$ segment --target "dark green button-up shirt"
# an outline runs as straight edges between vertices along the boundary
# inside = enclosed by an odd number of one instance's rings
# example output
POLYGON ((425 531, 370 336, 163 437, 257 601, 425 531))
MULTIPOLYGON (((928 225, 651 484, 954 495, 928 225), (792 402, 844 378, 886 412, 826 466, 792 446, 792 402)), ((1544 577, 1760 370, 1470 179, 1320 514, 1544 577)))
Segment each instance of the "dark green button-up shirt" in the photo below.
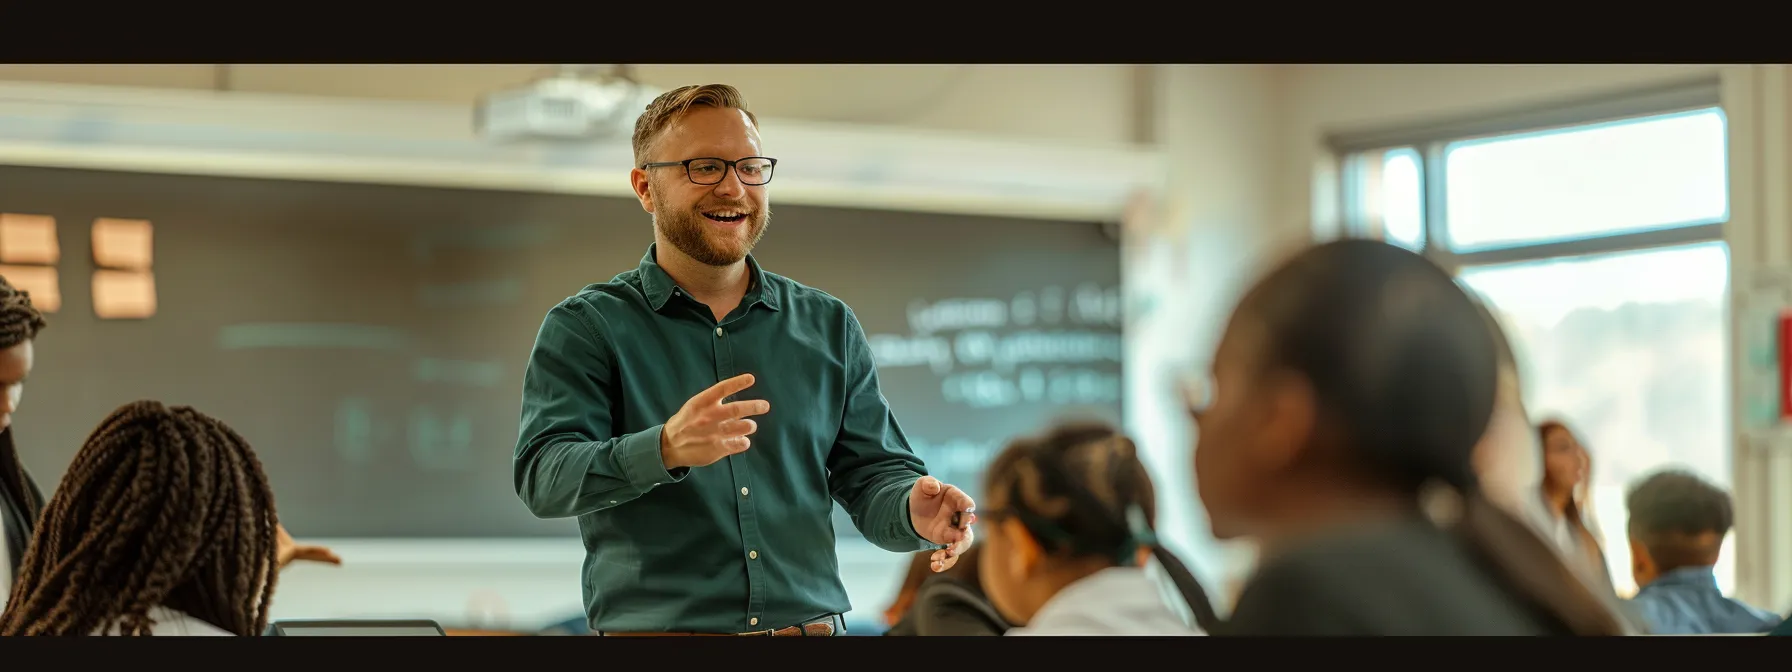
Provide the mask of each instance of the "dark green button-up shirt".
POLYGON ((586 548, 582 587, 591 628, 613 632, 742 632, 787 626, 851 608, 838 571, 831 502, 839 501, 870 542, 896 553, 932 548, 912 527, 906 497, 926 468, 911 450, 882 393, 862 326, 842 300, 763 270, 748 256, 752 285, 740 306, 718 323, 709 309, 680 289, 656 262, 652 245, 637 268, 586 288, 548 311, 525 372, 520 431, 513 462, 516 492, 532 513, 542 518, 577 517, 586 548), (667 471, 659 451, 662 424, 696 393, 741 373, 754 373, 756 384, 731 399, 768 399, 749 450, 704 467, 667 471))

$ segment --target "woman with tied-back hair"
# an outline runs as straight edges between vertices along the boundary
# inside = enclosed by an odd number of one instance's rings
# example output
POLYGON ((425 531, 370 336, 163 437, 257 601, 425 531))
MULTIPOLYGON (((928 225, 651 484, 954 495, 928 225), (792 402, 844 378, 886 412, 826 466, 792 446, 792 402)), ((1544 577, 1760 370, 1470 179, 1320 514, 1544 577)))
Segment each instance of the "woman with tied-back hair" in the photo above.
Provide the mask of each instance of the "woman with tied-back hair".
POLYGON ((58 490, 45 506, 0 623, 0 635, 259 635, 267 625, 270 601, 279 570, 279 530, 273 495, 262 466, 247 441, 222 422, 187 407, 140 400, 117 409, 98 426, 74 459, 58 490))
POLYGON ((985 523, 979 566, 982 587, 1003 618, 1015 626, 1007 635, 1196 635, 1217 624, 1213 607, 1204 589, 1184 565, 1156 541, 1154 530, 1156 503, 1153 485, 1132 441, 1108 425, 1096 423, 1063 424, 1043 435, 1015 441, 988 466, 980 520, 985 523), (1148 559, 1156 559, 1193 612, 1198 630, 1189 626, 1144 568, 1148 559))
POLYGON ((1192 412, 1200 429, 1195 461, 1198 490, 1217 538, 1254 538, 1262 549, 1261 560, 1221 633, 1242 635, 1627 635, 1625 622, 1564 564, 1556 552, 1527 525, 1488 498, 1475 471, 1475 449, 1489 425, 1498 386, 1496 343, 1478 307, 1447 273, 1417 254, 1378 241, 1344 240, 1308 248, 1258 280, 1235 308, 1214 357, 1214 394, 1192 412))

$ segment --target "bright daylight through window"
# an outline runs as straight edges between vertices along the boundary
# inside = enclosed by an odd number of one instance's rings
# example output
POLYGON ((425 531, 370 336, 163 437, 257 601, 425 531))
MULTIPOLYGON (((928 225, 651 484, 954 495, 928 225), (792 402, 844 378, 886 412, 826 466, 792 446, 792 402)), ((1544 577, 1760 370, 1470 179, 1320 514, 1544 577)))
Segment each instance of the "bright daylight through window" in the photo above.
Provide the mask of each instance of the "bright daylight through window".
MULTIPOLYGON (((1729 215, 1725 117, 1719 108, 1711 108, 1481 138, 1436 138, 1427 143, 1355 154, 1346 173, 1350 210, 1361 231, 1432 255, 1493 304, 1513 339, 1533 420, 1563 419, 1592 453, 1592 515, 1619 594, 1633 594, 1623 495, 1638 478, 1663 467, 1687 467, 1724 486, 1731 484, 1728 291, 1729 254, 1720 232, 1729 215), (1442 189, 1427 188, 1426 178, 1442 181, 1442 189), (1428 208, 1427 193, 1443 202, 1428 208)), ((1730 539, 1716 573, 1725 592, 1734 591, 1734 556, 1730 539)))

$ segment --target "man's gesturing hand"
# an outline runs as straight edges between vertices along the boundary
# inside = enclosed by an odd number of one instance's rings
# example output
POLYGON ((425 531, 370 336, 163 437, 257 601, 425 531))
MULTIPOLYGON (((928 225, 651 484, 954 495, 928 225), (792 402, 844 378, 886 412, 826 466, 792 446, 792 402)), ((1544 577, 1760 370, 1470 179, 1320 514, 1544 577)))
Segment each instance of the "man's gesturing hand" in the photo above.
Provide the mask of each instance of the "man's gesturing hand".
POLYGON ((932 567, 934 571, 943 571, 955 564, 958 555, 968 548, 973 538, 971 528, 976 519, 974 501, 959 488, 945 484, 931 476, 925 476, 915 482, 909 497, 909 511, 914 528, 924 540, 947 547, 934 553, 932 567))
POLYGON ((751 400, 722 403, 725 398, 749 388, 755 381, 754 375, 744 374, 720 382, 691 398, 663 427, 660 443, 664 468, 670 469, 708 466, 725 457, 745 451, 750 445, 749 435, 756 431, 756 422, 748 417, 769 412, 769 401, 751 400))

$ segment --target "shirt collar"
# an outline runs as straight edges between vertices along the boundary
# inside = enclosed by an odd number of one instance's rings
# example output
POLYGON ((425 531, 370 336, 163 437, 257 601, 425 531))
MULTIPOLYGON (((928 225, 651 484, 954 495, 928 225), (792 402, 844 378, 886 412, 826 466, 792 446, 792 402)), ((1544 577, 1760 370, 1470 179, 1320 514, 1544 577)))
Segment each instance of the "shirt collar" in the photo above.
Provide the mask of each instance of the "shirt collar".
POLYGON ((1660 575, 1646 587, 1659 586, 1687 586, 1716 588, 1717 584, 1714 569, 1710 567, 1683 567, 1660 575))
MULTIPOLYGON (((673 280, 656 261, 657 243, 651 243, 638 267, 644 293, 654 311, 659 312, 678 288, 673 280)), ((759 303, 776 312, 780 308, 777 292, 768 290, 767 276, 753 256, 748 253, 746 260, 752 281, 743 301, 744 307, 759 303)))

